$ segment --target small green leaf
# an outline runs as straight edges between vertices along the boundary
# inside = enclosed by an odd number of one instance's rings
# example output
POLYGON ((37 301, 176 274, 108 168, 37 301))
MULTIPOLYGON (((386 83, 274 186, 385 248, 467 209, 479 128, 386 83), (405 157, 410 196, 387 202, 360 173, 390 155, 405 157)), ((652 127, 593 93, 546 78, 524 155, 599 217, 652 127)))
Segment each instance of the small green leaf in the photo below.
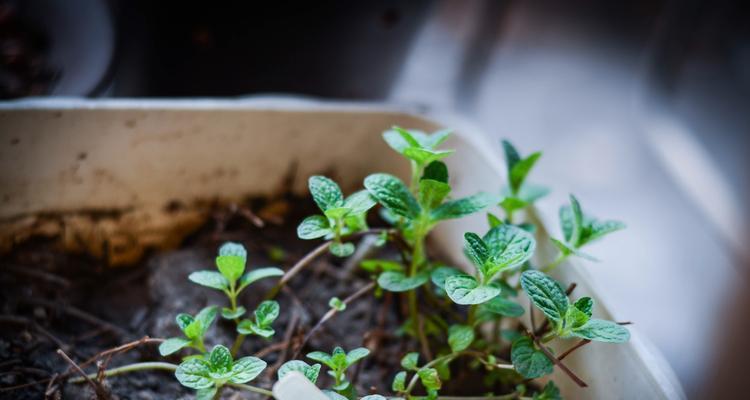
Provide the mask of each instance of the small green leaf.
MULTIPOLYGON (((449 129, 442 129, 444 130, 439 130, 429 135, 425 135, 426 137, 420 141, 423 146, 433 149, 443 143, 453 132, 449 129)), ((418 141, 421 138, 417 137, 418 141)))
POLYGON ((402 292, 414 289, 422 285, 428 281, 430 277, 429 273, 427 271, 423 271, 412 277, 407 277, 403 272, 393 271, 385 271, 378 278, 378 285, 384 289, 393 292, 402 292))
POLYGON ((193 358, 183 362, 179 365, 175 372, 175 376, 181 385, 194 389, 203 389, 208 388, 214 385, 213 380, 209 377, 210 369, 209 363, 202 359, 193 358))
POLYGON ((573 335, 579 337, 595 341, 614 343, 620 343, 628 341, 630 337, 629 331, 624 327, 614 322, 592 318, 584 325, 579 328, 573 330, 573 335))
POLYGON ((246 312, 246 311, 245 307, 240 306, 235 310, 233 310, 227 307, 223 307, 221 311, 221 314, 222 318, 226 319, 231 320, 242 317, 246 312))
POLYGON ((325 236, 332 232, 328 219, 321 215, 314 215, 305 218, 300 224, 297 229, 297 234, 300 239, 308 240, 320 238, 325 236))
POLYGON ((434 269, 431 273, 430 277, 433 284, 442 289, 444 289, 446 279, 451 276, 460 275, 465 275, 463 272, 455 268, 446 266, 441 266, 434 269))
POLYGON ((387 400, 386 397, 383 396, 378 394, 374 394, 372 395, 368 395, 361 398, 360 400, 387 400))
POLYGON ((232 375, 229 380, 234 383, 240 384, 245 383, 254 379, 266 368, 267 364, 266 362, 256 357, 248 356, 239 359, 232 364, 231 369, 232 375))
POLYGON ((610 233, 620 230, 625 229, 626 225, 622 222, 613 220, 601 221, 594 220, 586 227, 587 235, 582 238, 581 245, 587 244, 597 240, 610 233))
POLYGON ((473 327, 466 325, 453 325, 449 327, 448 336, 448 343, 454 353, 462 351, 468 348, 475 339, 475 333, 473 327))
POLYGON ((529 205, 528 203, 514 196, 506 196, 501 199, 499 204, 508 215, 509 215, 517 210, 523 209, 529 205))
MULTIPOLYGON (((328 397, 329 400, 349 400, 348 398, 342 395, 330 390, 322 390, 323 394, 328 397)), ((346 385, 348 385, 348 382, 345 382, 346 385)), ((345 389, 345 387, 341 389, 345 389)))
POLYGON ((216 386, 210 386, 212 387, 197 390, 195 399, 198 400, 212 400, 216 394, 217 390, 216 386))
POLYGON ((231 371, 232 367, 233 360, 229 349, 222 345, 215 345, 211 351, 208 356, 208 360, 210 367, 211 372, 231 371))
MULTIPOLYGON (((563 331, 564 332, 570 329, 574 330, 580 328, 590 320, 590 316, 580 310, 574 305, 570 305, 564 316, 563 331)), ((568 336, 566 333, 564 336, 568 336)))
POLYGON ((336 310, 340 312, 345 310, 346 309, 346 305, 342 300, 337 297, 332 297, 329 301, 329 307, 336 310))
POLYGON ((292 360, 288 361, 281 366, 277 372, 278 379, 280 380, 290 372, 295 371, 302 373, 304 376, 314 384, 316 383, 319 376, 319 373, 321 368, 321 364, 315 364, 311 366, 305 362, 300 360, 292 360))
POLYGON ((312 360, 320 362, 327 366, 331 368, 335 368, 333 366, 333 361, 331 355, 321 351, 313 351, 315 352, 308 353, 305 357, 312 359, 312 360))
POLYGON ((468 197, 450 201, 443 204, 433 210, 430 215, 433 220, 443 220, 447 219, 460 218, 482 210, 483 209, 497 201, 496 197, 487 193, 479 193, 468 197))
POLYGON ((502 225, 504 223, 498 217, 491 213, 487 213, 487 217, 488 225, 492 228, 502 225))
POLYGON ((397 393, 405 391, 406 387, 405 380, 406 382, 407 372, 405 371, 399 371, 395 376, 392 383, 392 390, 397 393))
POLYGON ((518 193, 518 192, 530 170, 541 156, 541 152, 537 152, 532 154, 528 157, 516 163, 510 171, 509 177, 510 181, 510 185, 514 193, 518 193))
POLYGON ((308 181, 308 186, 313 199, 322 212, 323 211, 343 206, 343 195, 338 185, 332 180, 323 176, 316 175, 310 177, 308 181))
POLYGON ((554 280, 540 271, 529 270, 522 273, 521 280, 522 287, 537 308, 538 307, 553 323, 560 323, 564 317, 569 305, 569 300, 563 288, 554 280))
POLYGON ((194 339, 201 338, 204 331, 201 321, 195 320, 189 324, 183 331, 187 338, 194 339))
POLYGON ((360 264, 361 268, 369 272, 394 271, 404 271, 404 266, 398 262, 390 260, 378 259, 369 259, 367 260, 363 260, 360 264))
POLYGON ((189 280, 197 284, 208 287, 220 290, 227 290, 229 286, 228 280, 220 273, 216 271, 200 270, 202 271, 196 271, 190 274, 188 277, 189 280))
POLYGON ((247 258, 247 252, 245 248, 242 244, 231 242, 225 242, 219 249, 219 256, 236 256, 246 260, 247 258))
POLYGON ((246 273, 240 278, 238 291, 243 289, 249 285, 259 280, 264 279, 270 277, 276 277, 284 275, 284 271, 276 267, 265 267, 254 269, 246 273))
POLYGON ((332 254, 338 257, 347 257, 353 254, 356 248, 354 244, 349 242, 344 243, 340 242, 334 242, 330 245, 329 249, 332 254))
POLYGON ((547 383, 541 392, 534 395, 533 400, 563 400, 559 390, 552 380, 547 382, 547 383))
POLYGON ((349 207, 340 207, 330 208, 324 211, 324 215, 328 218, 334 220, 338 220, 343 218, 347 216, 351 211, 349 207))
POLYGON ((524 314, 524 310, 522 306, 508 299, 498 296, 481 305, 481 308, 487 311, 492 313, 515 318, 519 317, 524 314))
POLYGON ((211 324, 215 321, 218 313, 218 306, 210 306, 203 308, 197 315, 196 313, 195 319, 201 323, 201 336, 204 336, 206 331, 210 328, 211 324))
POLYGON ((269 326, 278 318, 280 309, 278 302, 271 300, 267 300, 260 303, 254 312, 255 317, 257 324, 264 328, 269 326))
POLYGON ((347 353, 346 358, 346 367, 350 366, 362 359, 366 357, 370 354, 370 350, 364 347, 360 347, 352 350, 347 353))
POLYGON ((364 186, 377 201, 386 208, 397 215, 411 219, 416 219, 421 212, 421 208, 404 183, 392 175, 379 173, 368 176, 364 181, 364 186))
POLYGON ((506 163, 509 174, 513 169, 514 167, 521 159, 518 152, 515 148, 510 142, 506 140, 502 140, 501 142, 503 149, 505 153, 506 163))
POLYGON ((536 246, 536 242, 532 234, 516 226, 506 224, 491 229, 484 235, 483 240, 489 249, 489 258, 485 264, 487 266, 484 272, 486 279, 489 279, 499 271, 516 267, 521 265, 527 261, 533 256, 536 246))
POLYGON ((465 249, 465 253, 476 266, 483 268, 489 257, 489 249, 486 243, 476 234, 471 232, 464 233, 465 249))
POLYGON ((516 371, 526 378, 532 379, 541 377, 553 373, 553 363, 543 352, 535 348, 533 341, 528 336, 523 336, 513 341, 511 352, 511 360, 516 371))
POLYGON ((190 345, 193 341, 183 338, 176 337, 167 339, 159 345, 159 351, 160 355, 165 356, 175 353, 181 349, 190 345))
POLYGON ((181 313, 177 315, 175 319, 177 324, 180 329, 184 333, 185 329, 194 321, 194 318, 188 314, 182 313, 181 313))
POLYGON ((238 256, 227 255, 229 256, 218 256, 216 259, 216 265, 223 276, 231 283, 236 281, 244 273, 246 260, 238 256))
POLYGON ((418 369, 417 374, 424 387, 428 390, 438 390, 441 388, 442 384, 440 380, 439 375, 436 369, 432 368, 423 368, 419 370, 418 369))
POLYGON ((450 186, 446 183, 441 182, 429 179, 422 179, 419 183, 418 203, 425 209, 431 209, 437 207, 445 198, 449 194, 451 190, 450 186))
POLYGON ((347 198, 344 203, 344 207, 349 208, 351 213, 356 214, 361 214, 366 212, 375 206, 376 202, 367 190, 361 190, 354 193, 347 198))
POLYGON ((404 369, 414 371, 418 369, 418 365, 419 353, 415 352, 410 352, 404 356, 401 360, 400 364, 404 369))
POLYGON ((564 236, 566 242, 577 248, 579 245, 580 236, 583 229, 583 213, 580 204, 576 198, 571 193, 570 198, 570 206, 565 208, 565 206, 560 209, 560 218, 564 236))
POLYGON ((455 152, 454 150, 432 150, 423 148, 415 147, 409 147, 404 150, 402 154, 406 157, 416 162, 421 165, 429 164, 429 163, 443 159, 449 156, 455 152))
POLYGON ((446 164, 440 161, 433 161, 426 166, 422 175, 421 180, 432 180, 444 183, 448 183, 449 176, 446 164))
POLYGON ((474 277, 467 275, 455 275, 445 279, 445 290, 451 300, 458 304, 465 305, 480 304, 486 302, 500 294, 500 289, 493 285, 480 285, 474 277))
POLYGON ((592 298, 588 297, 582 297, 575 302, 574 305, 576 308, 590 317, 592 316, 592 312, 594 303, 592 298))
POLYGON ((331 356, 331 361, 334 366, 333 370, 334 369, 341 369, 346 367, 347 363, 347 356, 345 351, 340 347, 338 346, 333 349, 331 356))

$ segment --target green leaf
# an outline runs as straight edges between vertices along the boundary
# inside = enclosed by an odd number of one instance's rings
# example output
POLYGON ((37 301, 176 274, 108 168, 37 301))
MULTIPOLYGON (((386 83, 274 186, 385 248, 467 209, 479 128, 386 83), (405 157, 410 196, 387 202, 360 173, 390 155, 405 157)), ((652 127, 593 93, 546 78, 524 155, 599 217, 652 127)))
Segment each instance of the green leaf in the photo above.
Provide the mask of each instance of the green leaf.
POLYGON ((202 271, 196 271, 192 273, 188 276, 188 279, 193 282, 200 285, 220 290, 227 290, 229 286, 228 280, 220 273, 216 271, 200 270, 202 271))
POLYGON ((594 303, 592 298, 588 297, 582 297, 575 302, 574 305, 576 308, 591 318, 594 303))
MULTIPOLYGON (((564 332, 571 329, 574 330, 580 328, 590 320, 590 316, 573 305, 570 305, 564 316, 563 331, 564 332)), ((568 336, 566 333, 562 336, 568 336)))
POLYGON ((489 279, 499 271, 519 266, 526 262, 533 256, 536 246, 536 242, 532 234, 522 229, 515 226, 506 224, 490 229, 483 239, 489 249, 489 258, 486 263, 485 278, 489 279))
POLYGON ((620 343, 628 341, 630 337, 630 333, 626 328, 614 322, 592 318, 585 324, 579 328, 573 330, 573 335, 578 337, 595 341, 614 343, 620 343))
POLYGON ((419 370, 418 369, 417 374, 424 387, 429 390, 438 390, 441 388, 442 384, 440 380, 439 375, 436 369, 432 368, 423 368, 419 370))
POLYGON ((401 360, 400 364, 404 369, 414 371, 418 369, 418 365, 419 353, 417 352, 410 352, 405 355, 401 360))
POLYGON ((437 161, 445 158, 449 156, 455 152, 454 150, 434 150, 416 147, 411 147, 404 149, 402 154, 406 157, 416 162, 421 165, 428 164, 434 161, 437 161))
POLYGON ((458 275, 465 275, 463 272, 455 268, 446 266, 441 266, 434 269, 431 273, 430 277, 433 284, 442 289, 444 289, 445 285, 445 281, 448 277, 458 275))
POLYGON ((404 271, 404 266, 398 262, 390 260, 378 259, 369 259, 367 260, 363 260, 360 264, 361 268, 369 272, 394 271, 404 271))
POLYGON ((368 395, 361 398, 360 400, 387 400, 386 397, 383 396, 378 394, 373 394, 375 395, 368 395))
POLYGON ((521 186, 516 195, 518 199, 525 202, 529 204, 533 203, 537 200, 545 196, 550 192, 549 188, 539 185, 535 185, 526 183, 521 186))
POLYGON ((452 134, 452 130, 448 129, 442 129, 444 130, 439 130, 431 134, 426 136, 426 138, 422 140, 422 146, 430 148, 435 148, 441 144, 452 134))
POLYGON ((269 326, 278 318, 280 309, 278 302, 271 300, 267 300, 260 303, 254 312, 255 317, 257 324, 264 328, 269 326))
POLYGON ((325 216, 330 219, 334 220, 338 220, 343 218, 347 216, 351 212, 350 208, 341 206, 343 207, 338 207, 330 208, 324 211, 325 216))
POLYGON ((239 256, 226 255, 228 256, 218 256, 216 259, 216 265, 223 276, 231 283, 236 281, 243 274, 245 267, 246 259, 239 256))
POLYGON ((280 380, 290 372, 295 371, 302 373, 304 376, 314 384, 316 383, 319 376, 319 373, 321 368, 321 364, 315 364, 311 366, 305 362, 300 360, 292 360, 285 363, 281 366, 277 372, 278 379, 280 380))
POLYGON ((406 371, 399 371, 395 376, 392 383, 392 387, 391 387, 393 391, 398 393, 400 392, 404 392, 406 388, 406 384, 405 384, 407 373, 406 371))
POLYGON ((246 273, 240 278, 238 291, 243 289, 249 285, 259 280, 271 277, 276 277, 284 275, 284 271, 276 267, 265 267, 254 269, 246 273))
POLYGON ((338 185, 332 180, 323 176, 316 175, 310 177, 308 181, 308 186, 313 199, 320 209, 322 211, 340 207, 344 205, 343 195, 338 185))
POLYGON ((577 248, 579 244, 580 235, 583 229, 583 215, 580 204, 576 198, 571 193, 570 198, 570 206, 565 208, 565 206, 560 209, 560 219, 564 237, 566 242, 571 244, 577 248))
POLYGON ((360 347, 352 350, 347 353, 346 358, 346 367, 350 366, 357 362, 366 357, 370 354, 370 350, 364 347, 360 347))
POLYGON ((433 161, 426 166, 422 175, 421 180, 432 180, 444 183, 448 183, 449 176, 446 164, 440 161, 433 161))
POLYGON ((342 300, 337 297, 332 297, 329 301, 329 307, 330 307, 340 312, 345 310, 346 309, 346 305, 342 300))
POLYGON ((569 305, 569 300, 563 288, 554 280, 540 271, 529 270, 522 273, 521 278, 521 283, 522 287, 537 308, 539 308, 549 319, 558 324, 562 321, 569 305))
POLYGON ((349 208, 351 213, 356 214, 361 214, 366 212, 375 206, 376 202, 367 190, 361 190, 354 193, 347 198, 344 203, 344 207, 349 208))
POLYGON ((210 367, 211 372, 231 371, 232 367, 233 360, 230 352, 228 348, 222 345, 215 345, 211 351, 208 356, 208 360, 210 367))
POLYGON ((553 362, 540 350, 536 349, 532 340, 526 336, 522 336, 513 342, 511 350, 511 360, 516 371, 526 378, 532 379, 541 377, 553 373, 553 362))
POLYGON ((493 285, 480 285, 474 277, 467 275, 456 275, 450 277, 445 280, 445 290, 451 300, 458 304, 465 305, 480 304, 490 300, 500 294, 500 289, 493 285))
POLYGON ((334 255, 338 257, 347 257, 353 254, 356 248, 354 244, 349 242, 344 243, 342 242, 332 242, 328 250, 334 255))
POLYGON ((468 197, 447 202, 434 209, 430 214, 433 220, 442 220, 462 217, 479 211, 496 202, 496 197, 487 193, 482 192, 468 197))
POLYGON ((622 222, 613 220, 601 221, 593 220, 590 225, 586 227, 586 234, 582 239, 580 245, 587 244, 597 240, 610 233, 620 230, 625 229, 626 225, 622 222))
POLYGON ((167 339, 159 345, 159 351, 160 355, 165 356, 175 353, 181 349, 190 345, 193 341, 183 338, 176 337, 167 339))
POLYGON ((226 319, 231 320, 242 317, 246 312, 246 311, 245 307, 240 306, 235 310, 233 310, 227 307, 223 307, 221 311, 221 314, 222 318, 226 319))
POLYGON ((198 400, 212 400, 216 394, 217 390, 218 390, 215 385, 208 388, 201 389, 197 390, 195 399, 198 400))
POLYGON ((194 322, 194 318, 188 314, 182 313, 181 313, 177 315, 175 319, 178 326, 183 333, 190 324, 194 322))
MULTIPOLYGON (((349 400, 348 398, 333 391, 329 390, 322 390, 323 394, 327 396, 330 400, 349 400)), ((344 382, 347 384, 348 386, 348 382, 344 382)), ((342 390, 345 389, 344 387, 342 390)))
POLYGON ((487 218, 488 224, 490 228, 494 228, 503 224, 502 219, 501 221, 498 217, 491 213, 487 213, 487 218))
POLYGON ((510 181, 510 185, 514 193, 518 193, 519 190, 529 172, 534 165, 541 156, 541 152, 537 152, 532 154, 528 157, 516 163, 515 164, 510 171, 509 177, 510 181))
POLYGON ((437 207, 445 198, 449 194, 451 190, 450 186, 446 183, 441 182, 429 179, 422 179, 419 183, 418 203, 425 209, 431 209, 437 207))
POLYGON ((247 252, 245 248, 242 244, 231 242, 225 242, 219 249, 219 256, 236 256, 241 258, 245 260, 247 259, 247 252))
POLYGON ((449 327, 448 336, 448 342, 452 352, 459 352, 468 348, 475 339, 475 333, 473 327, 466 325, 453 325, 449 327))
POLYGON ((411 219, 415 219, 419 216, 421 209, 415 198, 414 198, 405 184, 397 178, 388 174, 379 173, 370 175, 364 180, 364 186, 377 201, 387 209, 397 215, 411 219))
POLYGON ((482 309, 492 313, 514 318, 519 317, 524 314, 524 310, 522 306, 508 299, 498 296, 481 305, 482 309))
POLYGON ((465 253, 476 266, 483 268, 489 257, 489 249, 486 243, 476 234, 471 232, 464 233, 465 247, 465 253))
POLYGON ((200 322, 201 328, 200 337, 204 336, 206 331, 210 328, 211 324, 215 321, 218 313, 218 306, 210 306, 204 308, 195 316, 195 320, 200 322))
POLYGON ((183 362, 178 366, 175 372, 175 376, 177 379, 183 386, 194 389, 203 389, 208 388, 214 385, 213 380, 209 377, 210 369, 209 363, 202 359, 193 358, 183 362))
POLYGON ((563 256, 567 256, 572 255, 594 262, 600 261, 596 258, 577 249, 572 247, 566 243, 565 243, 553 238, 550 238, 553 244, 559 249, 563 256))
POLYGON ((338 346, 333 349, 331 356, 331 361, 333 365, 333 369, 342 369, 346 367, 347 357, 346 352, 340 347, 338 346))
POLYGON ((229 380, 234 383, 240 384, 245 383, 254 379, 266 368, 267 364, 266 362, 256 357, 248 356, 239 359, 232 364, 231 369, 232 375, 229 380))
POLYGON ((187 326, 183 331, 187 338, 194 339, 201 338, 204 331, 203 327, 200 321, 195 320, 187 326))
POLYGON ((559 390, 552 380, 547 382, 547 383, 541 392, 534 395, 533 400, 563 400, 559 390))
POLYGON ((297 229, 297 234, 300 239, 308 240, 320 238, 332 233, 328 218, 321 215, 313 215, 305 218, 299 225, 297 229))
POLYGON ((393 292, 402 292, 414 289, 422 285, 428 281, 430 277, 429 273, 427 271, 423 271, 412 277, 407 277, 403 272, 395 271, 385 271, 378 278, 378 285, 384 289, 393 292))
POLYGON ((505 154, 506 163, 509 175, 513 169, 516 164, 521 160, 520 156, 518 152, 515 148, 510 142, 506 140, 502 140, 501 143, 503 147, 505 154))
POLYGON ((315 352, 307 353, 306 357, 311 359, 322 363, 330 368, 334 368, 333 359, 332 361, 332 356, 324 352, 320 351, 313 351, 315 352))
POLYGON ((528 203, 516 197, 512 196, 506 196, 501 199, 499 205, 502 207, 506 214, 510 215, 512 213, 517 210, 523 209, 529 205, 528 203))

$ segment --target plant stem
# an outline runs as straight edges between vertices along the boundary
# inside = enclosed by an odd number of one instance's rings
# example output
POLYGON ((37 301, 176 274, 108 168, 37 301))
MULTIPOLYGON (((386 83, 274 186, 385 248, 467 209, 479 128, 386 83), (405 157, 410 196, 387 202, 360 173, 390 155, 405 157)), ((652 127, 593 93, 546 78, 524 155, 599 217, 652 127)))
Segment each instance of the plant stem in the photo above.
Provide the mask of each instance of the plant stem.
MULTIPOLYGON (((484 354, 483 353, 471 350, 466 350, 460 352, 448 354, 434 359, 418 369, 420 370, 432 367, 437 364, 446 361, 451 361, 460 356, 472 356, 477 358, 481 361, 483 361, 484 354)), ((415 373, 403 393, 408 397, 419 379, 418 373, 415 373)), ((491 364, 484 362, 484 364, 492 366, 496 368, 509 369, 513 369, 513 364, 491 364)))
MULTIPOLYGON (((423 328, 418 312, 417 295, 417 288, 407 291, 409 310, 409 317, 416 333, 425 357, 430 360, 432 356, 423 328)), ((409 277, 413 277, 418 273, 418 268, 424 257, 423 253, 424 239, 424 235, 418 225, 415 234, 414 244, 409 271, 409 277)))
POLYGON ((269 390, 250 385, 244 384, 240 384, 229 382, 228 382, 224 385, 229 386, 243 390, 257 393, 262 394, 268 396, 273 396, 273 392, 269 390))
POLYGON ((241 347, 246 337, 246 335, 242 334, 238 334, 232 346, 231 350, 231 354, 234 358, 238 354, 241 347))
POLYGON ((555 269, 557 266, 567 259, 568 255, 563 255, 561 252, 556 259, 551 263, 542 269, 542 272, 548 273, 555 269))

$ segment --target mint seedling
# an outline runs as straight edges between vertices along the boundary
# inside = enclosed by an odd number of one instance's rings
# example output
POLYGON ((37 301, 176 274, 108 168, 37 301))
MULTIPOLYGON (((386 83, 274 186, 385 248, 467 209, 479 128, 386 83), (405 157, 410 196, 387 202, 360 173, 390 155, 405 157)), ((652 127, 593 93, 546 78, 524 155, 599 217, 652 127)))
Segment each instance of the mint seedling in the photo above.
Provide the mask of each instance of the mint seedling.
POLYGON ((342 236, 362 231, 367 229, 366 218, 367 211, 374 206, 375 202, 366 191, 356 192, 345 199, 339 186, 332 180, 323 176, 311 176, 308 182, 310 192, 315 202, 324 215, 315 215, 305 218, 298 227, 297 232, 299 238, 307 240, 324 237, 329 240, 333 240, 330 246, 330 252, 339 257, 347 257, 355 251, 355 244, 342 242, 342 236))
POLYGON ((213 399, 219 389, 228 382, 239 384, 243 384, 256 378, 266 367, 266 362, 256 357, 244 357, 234 361, 229 349, 217 344, 207 356, 196 358, 191 358, 181 363, 175 372, 175 376, 182 385, 197 390, 196 399, 213 399))
POLYGON ((204 339, 207 332, 217 315, 217 307, 211 306, 203 309, 194 317, 188 314, 181 313, 176 316, 176 323, 185 336, 166 339, 159 347, 159 351, 162 356, 166 356, 174 353, 185 347, 193 348, 201 352, 205 352, 204 339))
POLYGON ((309 380, 314 384, 316 383, 318 378, 321 367, 321 364, 317 363, 312 365, 310 365, 303 361, 299 360, 292 360, 288 361, 281 366, 277 372, 278 379, 281 379, 289 373, 293 371, 300 372, 309 380))
MULTIPOLYGON (((544 187, 528 183, 526 181, 527 176, 541 156, 541 152, 535 152, 525 158, 521 157, 515 147, 506 139, 501 142, 505 155, 507 170, 507 177, 508 185, 502 189, 503 198, 500 203, 501 208, 503 208, 508 222, 512 221, 513 213, 530 205, 540 198, 548 194, 549 190, 544 187)), ((489 221, 491 226, 495 226, 498 218, 490 213, 489 221)))
POLYGON ((237 332, 244 335, 249 335, 253 334, 265 338, 269 338, 273 336, 275 332, 271 325, 279 317, 279 305, 276 301, 270 300, 261 302, 254 312, 254 315, 252 319, 245 319, 239 322, 237 326, 237 332))
POLYGON ((345 374, 347 369, 354 364, 369 355, 370 351, 365 348, 357 348, 347 353, 340 347, 336 347, 331 354, 319 351, 312 352, 307 354, 307 358, 317 361, 327 366, 331 370, 327 373, 334 378, 334 383, 333 390, 345 396, 350 397, 353 395, 353 388, 347 379, 345 374))

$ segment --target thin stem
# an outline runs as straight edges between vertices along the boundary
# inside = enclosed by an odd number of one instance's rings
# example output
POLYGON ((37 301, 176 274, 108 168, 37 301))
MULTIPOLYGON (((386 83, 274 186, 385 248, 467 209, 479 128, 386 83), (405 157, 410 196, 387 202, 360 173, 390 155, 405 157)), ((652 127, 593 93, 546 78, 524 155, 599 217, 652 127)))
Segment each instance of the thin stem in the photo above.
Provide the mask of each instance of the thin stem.
MULTIPOLYGON (((156 370, 175 371, 178 366, 174 364, 163 362, 142 362, 127 365, 106 370, 103 374, 106 377, 114 376, 131 372, 147 370, 156 370)), ((86 380, 82 377, 77 377, 69 380, 70 383, 81 383, 86 380)), ((93 373, 85 376, 89 379, 96 379, 97 373, 93 373)))
MULTIPOLYGON (((420 370, 432 367, 437 364, 444 361, 451 361, 460 356, 471 356, 475 357, 481 361, 483 361, 484 354, 483 353, 471 350, 467 350, 449 354, 439 357, 438 357, 419 368, 420 370)), ((418 373, 415 373, 403 393, 408 396, 414 388, 419 378, 418 373)), ((487 365, 497 368, 508 369, 512 369, 514 368, 512 364, 492 364, 484 362, 487 365)))
POLYGON ((273 288, 269 292, 265 297, 266 301, 275 297, 283 286, 312 261, 319 256, 325 253, 331 245, 332 241, 327 241, 317 247, 302 258, 291 268, 287 271, 273 288))
POLYGON ((563 255, 563 253, 560 253, 556 259, 551 263, 545 267, 540 271, 547 273, 548 273, 555 269, 558 265, 565 261, 568 257, 568 255, 563 255))
POLYGON ((262 394, 268 396, 273 396, 273 392, 269 390, 250 385, 244 384, 240 384, 229 382, 228 382, 224 385, 229 386, 243 390, 257 393, 262 394))
POLYGON ((591 340, 585 339, 578 342, 578 343, 562 353, 557 359, 562 360, 576 350, 582 347, 591 342, 591 340))
POLYGON ((238 334, 232 346, 231 350, 231 354, 234 358, 238 354, 241 347, 247 335, 243 334, 238 334))

